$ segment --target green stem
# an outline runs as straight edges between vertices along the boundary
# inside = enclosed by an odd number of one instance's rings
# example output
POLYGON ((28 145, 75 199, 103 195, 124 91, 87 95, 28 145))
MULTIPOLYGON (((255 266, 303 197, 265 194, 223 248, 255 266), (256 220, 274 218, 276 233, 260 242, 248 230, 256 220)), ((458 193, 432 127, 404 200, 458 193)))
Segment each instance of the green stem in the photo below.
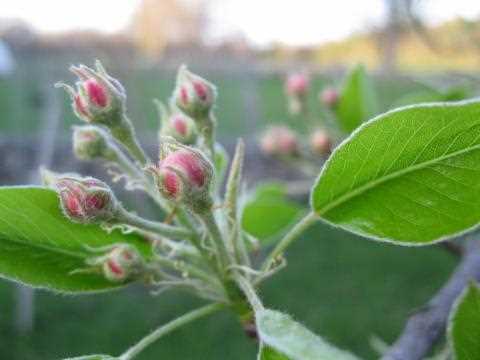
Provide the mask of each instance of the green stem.
POLYGON ((247 299, 250 304, 255 312, 265 309, 262 303, 255 290, 249 281, 240 275, 236 274, 235 279, 238 285, 243 292, 247 299))
POLYGON ((160 327, 145 337, 129 349, 119 357, 119 360, 130 360, 134 358, 146 348, 163 336, 189 323, 201 318, 209 315, 223 308, 226 305, 219 303, 214 303, 192 311, 160 327))
POLYGON ((118 212, 116 222, 120 223, 124 223, 131 226, 136 227, 142 230, 150 231, 165 237, 172 239, 182 240, 191 238, 192 234, 189 230, 179 227, 169 225, 144 219, 134 214, 127 211, 122 207, 118 212))
POLYGON ((231 262, 230 260, 230 256, 226 248, 222 235, 215 219, 212 212, 210 211, 205 214, 202 214, 201 217, 209 233, 212 240, 217 251, 219 266, 220 264, 221 273, 224 273, 227 268, 231 262))
POLYGON ((262 266, 262 271, 268 271, 271 267, 271 266, 279 256, 283 254, 287 247, 295 240, 310 226, 319 218, 314 212, 310 212, 301 220, 280 240, 272 251, 268 256, 264 262, 262 266))
POLYGON ((113 126, 109 128, 112 135, 116 140, 124 146, 135 160, 139 162, 141 166, 145 166, 149 160, 145 153, 141 147, 135 134, 135 131, 130 121, 125 115, 121 122, 117 126, 113 126))

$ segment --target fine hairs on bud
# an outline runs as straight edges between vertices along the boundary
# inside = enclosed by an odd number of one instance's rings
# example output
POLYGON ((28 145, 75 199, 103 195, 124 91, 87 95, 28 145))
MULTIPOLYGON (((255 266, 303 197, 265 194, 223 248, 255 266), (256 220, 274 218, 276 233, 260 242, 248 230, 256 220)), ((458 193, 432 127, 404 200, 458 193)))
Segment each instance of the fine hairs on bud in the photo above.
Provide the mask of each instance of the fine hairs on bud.
POLYGON ((196 211, 206 211, 210 209, 212 202, 210 188, 214 178, 214 168, 212 164, 202 152, 194 148, 182 145, 170 138, 164 138, 160 153, 160 159, 158 165, 148 169, 154 174, 157 187, 161 194, 168 199, 183 203, 196 211))
POLYGON ((78 78, 75 88, 64 83, 59 83, 55 85, 58 87, 63 87, 69 94, 72 100, 72 107, 76 115, 81 119, 89 123, 95 123, 109 126, 114 124, 120 120, 118 114, 124 111, 126 95, 125 91, 118 81, 110 76, 105 70, 98 60, 95 64, 95 70, 83 65, 75 66, 71 66, 70 69, 78 78))
POLYGON ((119 207, 120 206, 109 186, 105 183, 97 179, 90 177, 83 178, 75 174, 56 174, 48 170, 42 169, 42 176, 44 183, 54 189, 58 194, 62 210, 66 217, 74 222, 86 224, 93 223, 99 223, 111 220, 115 217, 119 207))
POLYGON ((183 65, 178 69, 176 85, 173 95, 172 102, 174 104, 187 115, 196 120, 206 117, 214 105, 217 96, 215 86, 203 78, 189 71, 185 65, 183 65))
POLYGON ((159 139, 166 136, 170 136, 180 143, 187 145, 191 145, 196 144, 198 132, 194 120, 171 105, 169 110, 164 104, 158 100, 154 100, 154 104, 156 105, 160 120, 161 126, 159 134, 159 139))
POLYGON ((110 281, 115 282, 122 282, 140 273, 144 265, 143 260, 136 248, 128 244, 116 244, 108 254, 102 258, 102 268, 104 276, 110 281))

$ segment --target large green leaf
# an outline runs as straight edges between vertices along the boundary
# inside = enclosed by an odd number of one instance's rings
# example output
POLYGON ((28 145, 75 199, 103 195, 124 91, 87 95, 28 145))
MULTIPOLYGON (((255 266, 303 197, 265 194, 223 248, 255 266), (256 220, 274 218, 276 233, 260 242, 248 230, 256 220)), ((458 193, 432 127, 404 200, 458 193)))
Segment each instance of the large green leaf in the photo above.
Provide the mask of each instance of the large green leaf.
POLYGON ((118 360, 118 358, 109 356, 110 355, 89 355, 85 356, 83 356, 72 358, 68 358, 63 360, 118 360))
POLYGON ((290 360, 289 358, 270 347, 262 344, 261 343, 258 355, 257 360, 290 360))
POLYGON ((85 260, 93 254, 84 245, 94 248, 119 242, 133 244, 146 255, 150 249, 145 242, 137 236, 132 234, 128 235, 115 231, 109 234, 96 225, 83 225, 70 222, 63 214, 60 209, 58 197, 54 191, 48 189, 36 187, 5 187, 0 189, 0 276, 36 287, 45 288, 57 291, 74 293, 98 291, 116 288, 122 285, 107 281, 101 274, 71 273, 72 271, 85 268, 85 260))
POLYGON ((480 359, 480 289, 472 283, 457 300, 451 312, 449 327, 449 337, 456 360, 467 360, 480 359))
POLYGON ((290 316, 284 314, 276 311, 266 309, 256 312, 256 319, 257 329, 261 341, 273 349, 293 360, 359 360, 355 356, 345 351, 337 349, 298 323, 292 320, 290 316))
POLYGON ((416 245, 427 244, 458 234, 476 226, 480 220, 480 104, 477 100, 464 102, 425 104, 397 109, 379 116, 364 125, 336 149, 324 167, 312 191, 312 207, 322 218, 353 232, 372 238, 404 244, 416 245))
POLYGON ((346 79, 340 94, 340 98, 335 110, 335 113, 342 129, 348 133, 352 131, 369 118, 377 114, 378 110, 378 105, 375 90, 371 81, 363 65, 359 65, 351 70, 346 79))
POLYGON ((243 229, 260 240, 263 244, 267 244, 273 241, 285 230, 303 215, 305 211, 303 208, 294 202, 287 199, 286 194, 286 189, 282 184, 270 183, 258 186, 253 197, 248 201, 243 210, 242 221, 243 229))

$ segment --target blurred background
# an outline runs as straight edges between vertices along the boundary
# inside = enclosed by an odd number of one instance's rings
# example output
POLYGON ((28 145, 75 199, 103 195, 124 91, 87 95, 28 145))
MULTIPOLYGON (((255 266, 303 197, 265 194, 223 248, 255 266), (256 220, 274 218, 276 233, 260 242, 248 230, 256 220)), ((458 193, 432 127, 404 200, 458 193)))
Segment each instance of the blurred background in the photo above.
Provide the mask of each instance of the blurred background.
MULTIPOLYGON (((79 2, 51 0, 14 0, 0 4, 0 185, 38 183, 37 170, 40 163, 59 171, 77 170, 83 174, 106 175, 100 166, 78 162, 73 158, 70 147, 71 126, 79 122, 72 114, 67 96, 52 85, 59 80, 70 82, 75 78, 68 71, 68 65, 82 63, 92 66, 95 59, 100 59, 112 75, 121 80, 128 92, 128 108, 142 142, 151 154, 155 153, 158 121, 151 98, 167 99, 173 89, 176 69, 182 62, 217 85, 219 93, 217 111, 220 139, 230 150, 238 136, 246 137, 249 185, 266 178, 292 176, 289 169, 259 154, 254 138, 270 123, 296 124, 286 111, 283 84, 286 73, 306 70, 311 76, 312 94, 329 85, 338 86, 346 71, 355 64, 363 63, 373 77, 382 111, 389 109, 409 94, 433 87, 439 89, 466 88, 471 96, 475 95, 480 72, 480 5, 470 0, 370 0, 356 1, 262 0, 83 0, 79 2)), ((319 224, 297 242, 288 255, 289 267, 261 288, 266 305, 289 313, 339 346, 347 348, 369 360, 376 357, 369 340, 375 335, 388 342, 394 341, 409 313, 423 304, 444 281, 455 264, 455 257, 439 248, 407 249, 363 241, 352 235, 319 224)), ((105 353, 116 355, 158 325, 193 307, 199 302, 183 293, 168 293, 152 298, 142 286, 117 293, 78 297, 62 296, 39 291, 34 293, 6 281, 0 281, 0 358, 12 360, 55 359, 91 353, 105 353)), ((138 359, 254 359, 256 345, 244 336, 234 317, 220 314, 170 335, 141 355, 138 359)), ((321 112, 321 106, 313 96, 312 108, 321 112)), ((130 196, 130 202, 138 204, 139 200, 130 196)))

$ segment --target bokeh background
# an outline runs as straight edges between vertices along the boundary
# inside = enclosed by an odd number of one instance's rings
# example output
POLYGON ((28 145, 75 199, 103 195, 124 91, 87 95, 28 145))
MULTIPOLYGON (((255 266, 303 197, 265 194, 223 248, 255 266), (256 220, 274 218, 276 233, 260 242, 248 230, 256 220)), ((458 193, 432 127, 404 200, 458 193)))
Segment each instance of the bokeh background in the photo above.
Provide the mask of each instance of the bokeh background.
MULTIPOLYGON (((356 1, 262 0, 96 0, 69 1, 47 0, 3 1, 0 7, 0 185, 38 183, 37 166, 44 164, 58 171, 77 170, 84 174, 107 175, 98 164, 79 163, 73 158, 70 147, 71 126, 79 121, 72 115, 66 95, 52 85, 59 80, 71 81, 75 78, 67 71, 69 64, 85 63, 89 65, 99 58, 114 76, 121 80, 128 92, 128 108, 142 142, 151 154, 155 153, 158 122, 151 98, 167 99, 173 88, 176 68, 183 63, 217 84, 219 93, 217 110, 220 140, 230 149, 238 136, 248 139, 248 182, 251 187, 260 180, 280 176, 289 178, 293 170, 260 154, 254 139, 270 123, 282 123, 301 127, 286 111, 283 87, 285 75, 293 71, 309 71, 312 81, 310 105, 314 114, 322 114, 315 94, 327 85, 337 86, 347 70, 357 63, 364 63, 374 79, 382 110, 388 110, 412 93, 434 88, 444 91, 457 88, 474 97, 478 85, 480 65, 480 5, 470 0, 370 0, 356 1)), ((288 255, 289 266, 260 290, 269 306, 289 313, 334 343, 368 359, 377 358, 370 340, 376 336, 389 343, 396 337, 409 313, 423 304, 445 280, 456 262, 455 257, 441 248, 407 249, 369 242, 344 232, 319 224, 306 233, 292 248, 288 255)), ((199 304, 186 293, 172 292, 153 297, 141 286, 110 294, 73 297, 26 289, 2 280, 0 284, 0 358, 12 360, 59 359, 70 356, 94 353, 118 354, 160 324, 199 304)), ((158 359, 233 360, 254 359, 256 345, 243 335, 236 319, 226 314, 219 314, 169 335, 140 356, 139 360, 158 359)), ((126 201, 149 213, 138 198, 130 196, 126 201)))

